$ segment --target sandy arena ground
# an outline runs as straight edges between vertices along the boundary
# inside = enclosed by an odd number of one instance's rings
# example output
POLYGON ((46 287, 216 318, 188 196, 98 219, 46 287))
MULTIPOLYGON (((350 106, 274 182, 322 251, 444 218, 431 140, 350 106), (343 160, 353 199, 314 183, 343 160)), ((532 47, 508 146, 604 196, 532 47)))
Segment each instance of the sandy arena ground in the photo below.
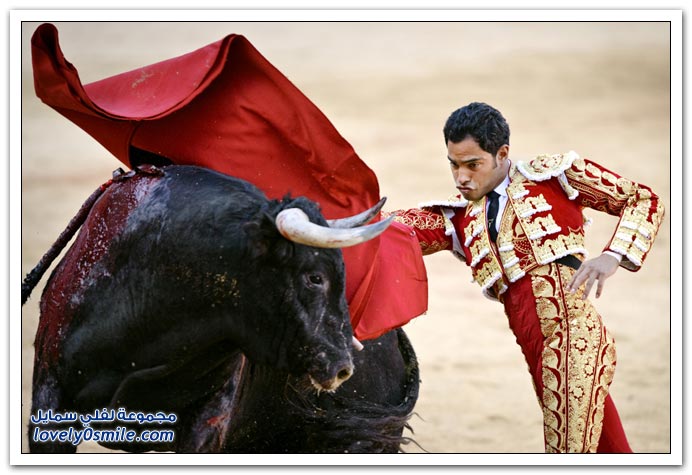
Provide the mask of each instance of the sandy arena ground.
MULTIPOLYGON (((379 178, 382 195, 389 196, 388 209, 412 207, 425 200, 445 198, 455 191, 447 164, 441 129, 451 110, 473 101, 485 101, 500 109, 512 127, 511 157, 517 161, 538 154, 574 150, 625 176, 652 186, 670 210, 670 35, 666 23, 597 23, 212 23, 149 23, 129 24, 57 23, 65 56, 77 67, 85 83, 191 51, 231 33, 242 33, 325 113, 379 178)), ((539 453, 543 451, 541 415, 523 357, 509 329, 501 305, 485 300, 476 284, 470 283, 470 271, 447 252, 426 258, 430 287, 430 311, 405 327, 420 359, 422 383, 414 426, 416 441, 432 453, 539 453)), ((670 221, 667 215, 648 261, 637 274, 621 270, 607 283, 604 294, 596 303, 618 345, 618 364, 612 392, 634 451, 667 454, 671 445, 670 298, 670 221)), ((121 164, 80 129, 34 98, 28 41, 37 24, 23 24, 22 141, 22 276, 36 264, 89 194, 121 164)), ((24 423, 29 418, 33 341, 44 278, 22 311, 22 411, 24 423)), ((591 255, 597 255, 610 236, 617 219, 591 212, 595 222, 588 232, 591 255)), ((105 451, 88 444, 79 451, 105 451)))

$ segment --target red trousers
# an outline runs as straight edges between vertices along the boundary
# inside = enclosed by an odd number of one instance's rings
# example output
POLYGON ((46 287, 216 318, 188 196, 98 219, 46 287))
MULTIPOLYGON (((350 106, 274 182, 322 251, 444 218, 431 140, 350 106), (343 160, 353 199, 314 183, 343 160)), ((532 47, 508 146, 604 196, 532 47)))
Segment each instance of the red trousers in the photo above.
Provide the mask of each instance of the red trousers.
POLYGON ((589 301, 580 299, 581 292, 570 294, 566 289, 575 271, 563 265, 550 264, 535 269, 511 285, 502 297, 509 324, 526 359, 543 413, 545 446, 546 452, 567 453, 627 453, 631 451, 614 404, 608 392, 615 368, 616 358, 614 341, 602 323, 601 318, 589 301))

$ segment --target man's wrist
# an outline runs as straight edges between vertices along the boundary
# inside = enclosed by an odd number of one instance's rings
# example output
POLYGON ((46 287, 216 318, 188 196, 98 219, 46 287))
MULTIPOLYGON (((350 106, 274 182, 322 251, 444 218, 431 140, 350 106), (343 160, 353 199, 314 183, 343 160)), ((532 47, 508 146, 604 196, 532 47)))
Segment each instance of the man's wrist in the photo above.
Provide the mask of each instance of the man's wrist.
POLYGON ((623 257, 622 255, 615 252, 613 251, 607 250, 602 253, 611 256, 617 260, 619 264, 621 262, 622 262, 623 257))

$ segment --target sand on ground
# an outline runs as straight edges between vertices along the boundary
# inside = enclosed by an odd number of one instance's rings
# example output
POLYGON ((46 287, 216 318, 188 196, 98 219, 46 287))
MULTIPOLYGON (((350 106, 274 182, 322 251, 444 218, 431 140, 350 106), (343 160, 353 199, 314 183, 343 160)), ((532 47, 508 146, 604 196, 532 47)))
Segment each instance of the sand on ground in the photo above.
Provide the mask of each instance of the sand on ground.
MULTIPOLYGON (((574 150, 631 179, 651 185, 670 209, 670 36, 668 23, 493 23, 117 23, 57 23, 65 56, 76 66, 85 83, 191 51, 231 33, 242 33, 320 108, 378 176, 381 192, 389 198, 388 209, 409 208, 429 199, 443 199, 454 192, 441 130, 451 110, 473 101, 486 101, 501 110, 512 127, 511 158, 518 161, 539 154, 574 150)), ((542 453, 542 419, 524 359, 511 333, 500 305, 483 298, 465 266, 447 252, 426 257, 430 301, 428 313, 405 326, 419 357, 422 384, 413 425, 417 442, 432 453, 542 453)), ((647 262, 638 274, 621 270, 607 283, 604 295, 595 302, 617 343, 618 363, 612 393, 634 451, 667 454, 671 445, 671 378, 670 221, 667 216, 647 262)), ((84 132, 36 99, 33 93, 29 41, 37 23, 22 24, 21 277, 35 265, 88 195, 121 164, 84 132)), ((44 278, 22 311, 22 447, 27 449, 26 424, 29 416, 33 345, 44 278)), ((600 253, 618 220, 592 211, 594 222, 587 234, 591 256, 600 253)), ((106 451, 96 445, 85 445, 79 451, 106 451)))

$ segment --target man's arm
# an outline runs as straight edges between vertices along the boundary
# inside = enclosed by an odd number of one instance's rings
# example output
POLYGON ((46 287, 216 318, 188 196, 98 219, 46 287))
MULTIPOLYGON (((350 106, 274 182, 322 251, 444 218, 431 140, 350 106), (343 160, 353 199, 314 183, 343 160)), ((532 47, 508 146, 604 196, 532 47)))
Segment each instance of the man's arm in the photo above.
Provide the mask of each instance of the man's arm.
POLYGON ((595 282, 598 281, 596 297, 601 295, 605 280, 614 274, 620 265, 631 271, 639 270, 652 246, 664 215, 664 209, 657 195, 648 187, 617 175, 595 163, 577 157, 565 174, 568 186, 579 192, 576 198, 582 206, 588 207, 621 217, 612 237, 599 257, 584 262, 570 284, 570 290, 574 291, 585 283, 584 299, 588 296, 595 282))
POLYGON ((383 217, 387 217, 391 215, 395 216, 394 220, 409 227, 415 234, 420 244, 423 255, 428 255, 443 250, 452 250, 452 237, 446 233, 447 229, 452 223, 446 223, 446 219, 438 207, 434 208, 425 208, 419 209, 399 210, 388 213, 383 213, 383 217))

